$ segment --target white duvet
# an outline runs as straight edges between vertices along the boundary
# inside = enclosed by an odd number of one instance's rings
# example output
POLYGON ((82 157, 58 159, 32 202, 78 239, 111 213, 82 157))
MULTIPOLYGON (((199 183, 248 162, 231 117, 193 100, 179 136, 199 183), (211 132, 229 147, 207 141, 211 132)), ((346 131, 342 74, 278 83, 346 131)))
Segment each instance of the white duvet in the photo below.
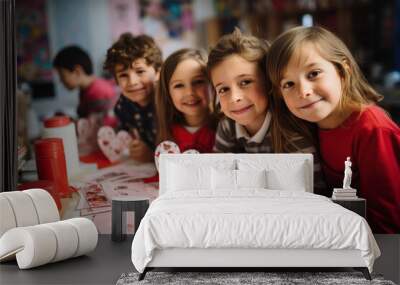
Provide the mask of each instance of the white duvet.
POLYGON ((381 254, 366 220, 354 213, 332 202, 328 198, 306 192, 284 191, 270 191, 263 189, 250 189, 240 191, 221 193, 219 197, 204 195, 199 195, 197 191, 174 192, 165 194, 154 200, 142 221, 134 238, 132 246, 132 261, 136 269, 141 273, 152 258, 155 249, 175 248, 256 248, 323 249, 359 249, 363 258, 371 273, 374 261, 381 254))

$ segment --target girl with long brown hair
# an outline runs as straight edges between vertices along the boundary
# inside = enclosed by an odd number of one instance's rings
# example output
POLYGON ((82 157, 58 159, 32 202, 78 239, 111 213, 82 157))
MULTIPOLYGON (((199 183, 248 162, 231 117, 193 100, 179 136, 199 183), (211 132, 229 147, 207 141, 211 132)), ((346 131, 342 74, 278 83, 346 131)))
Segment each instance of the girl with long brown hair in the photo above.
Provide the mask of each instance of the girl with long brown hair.
POLYGON ((347 157, 351 157, 353 174, 352 187, 358 189, 358 195, 367 200, 367 219, 374 233, 400 234, 400 185, 398 177, 400 170, 400 129, 376 103, 382 98, 366 81, 351 53, 342 41, 332 33, 320 27, 297 27, 286 32, 276 39, 270 48, 268 60, 268 73, 273 85, 273 93, 272 100, 273 112, 279 112, 284 115, 279 119, 284 120, 293 116, 315 124, 318 128, 319 143, 325 176, 330 187, 342 188, 344 164, 347 157))
POLYGON ((200 51, 193 49, 181 49, 170 55, 165 61, 160 72, 160 78, 156 95, 156 109, 158 126, 157 141, 159 143, 166 140, 173 140, 179 147, 181 152, 190 149, 194 149, 202 153, 211 153, 215 138, 214 121, 212 117, 212 111, 210 107, 210 84, 206 72, 206 58, 200 51))

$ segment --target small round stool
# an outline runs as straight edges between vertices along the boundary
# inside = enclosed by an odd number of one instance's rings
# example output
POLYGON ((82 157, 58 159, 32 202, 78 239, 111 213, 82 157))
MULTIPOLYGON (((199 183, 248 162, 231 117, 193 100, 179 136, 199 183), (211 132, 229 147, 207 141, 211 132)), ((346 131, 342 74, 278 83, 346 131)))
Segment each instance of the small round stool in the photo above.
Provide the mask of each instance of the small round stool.
POLYGON ((118 197, 112 198, 112 241, 123 241, 126 237, 126 216, 124 212, 131 211, 135 212, 135 222, 134 220, 135 233, 137 229, 149 206, 149 199, 141 197, 125 196, 127 197, 118 197))

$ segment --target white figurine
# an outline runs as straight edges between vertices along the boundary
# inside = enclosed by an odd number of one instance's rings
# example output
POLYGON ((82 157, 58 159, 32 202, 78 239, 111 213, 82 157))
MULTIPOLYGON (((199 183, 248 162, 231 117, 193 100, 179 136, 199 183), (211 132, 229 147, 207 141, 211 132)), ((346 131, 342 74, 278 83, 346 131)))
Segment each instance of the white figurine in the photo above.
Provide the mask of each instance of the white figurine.
POLYGON ((350 159, 350 157, 347 157, 346 161, 344 162, 345 164, 344 178, 343 183, 343 189, 352 189, 350 185, 351 185, 352 174, 352 170, 351 169, 352 163, 350 159))

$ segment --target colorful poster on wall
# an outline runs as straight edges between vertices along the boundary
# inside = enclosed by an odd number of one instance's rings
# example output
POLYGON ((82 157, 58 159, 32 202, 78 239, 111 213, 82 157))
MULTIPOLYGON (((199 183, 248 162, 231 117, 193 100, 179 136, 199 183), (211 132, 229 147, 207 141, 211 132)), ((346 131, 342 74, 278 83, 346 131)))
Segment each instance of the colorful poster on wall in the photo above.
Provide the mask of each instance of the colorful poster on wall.
POLYGON ((141 0, 141 13, 144 33, 152 36, 162 49, 164 58, 176 50, 183 48, 196 46, 196 37, 194 31, 194 19, 192 6, 193 6, 192 0, 141 0))
POLYGON ((109 11, 111 27, 111 33, 113 41, 117 40, 121 33, 129 32, 135 35, 143 33, 142 24, 140 18, 140 10, 139 5, 137 0, 109 0, 109 11))
POLYGON ((162 50, 164 58, 176 50, 181 48, 195 46, 196 39, 194 31, 194 25, 193 4, 191 0, 109 0, 111 29, 112 33, 113 41, 117 40, 122 33, 129 32, 135 35, 143 33, 153 37, 162 50))
POLYGON ((37 0, 33 1, 29 0, 18 0, 16 3, 16 21, 17 37, 17 70, 19 78, 29 81, 38 80, 51 80, 52 76, 52 69, 49 49, 48 28, 46 8, 46 0, 37 0))

